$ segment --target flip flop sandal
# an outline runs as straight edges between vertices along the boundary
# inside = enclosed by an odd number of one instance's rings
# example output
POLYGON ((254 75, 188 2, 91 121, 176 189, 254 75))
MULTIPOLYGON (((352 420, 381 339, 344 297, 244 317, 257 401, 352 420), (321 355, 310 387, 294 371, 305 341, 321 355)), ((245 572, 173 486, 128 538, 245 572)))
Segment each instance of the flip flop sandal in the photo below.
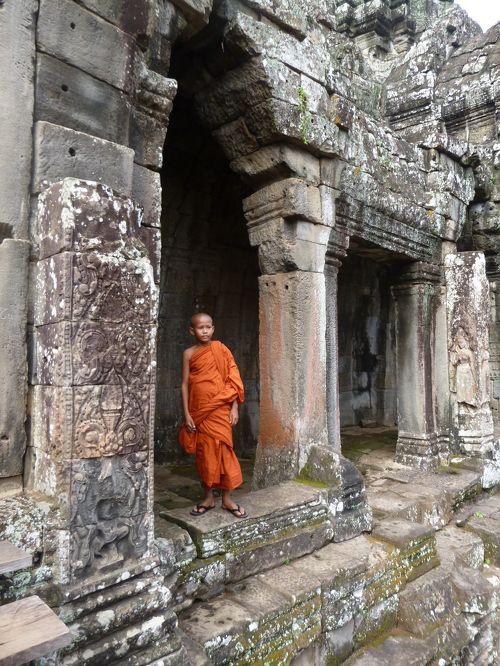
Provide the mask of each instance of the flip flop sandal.
POLYGON ((231 513, 237 518, 241 519, 249 517, 248 516, 248 515, 244 509, 242 515, 237 515, 237 513, 241 513, 242 511, 240 507, 237 503, 236 508, 232 509, 228 507, 221 507, 225 510, 231 513))
POLYGON ((190 515, 196 516, 200 516, 204 515, 210 510, 214 509, 215 505, 211 506, 207 506, 202 504, 197 504, 196 507, 197 510, 194 509, 190 511, 190 515))

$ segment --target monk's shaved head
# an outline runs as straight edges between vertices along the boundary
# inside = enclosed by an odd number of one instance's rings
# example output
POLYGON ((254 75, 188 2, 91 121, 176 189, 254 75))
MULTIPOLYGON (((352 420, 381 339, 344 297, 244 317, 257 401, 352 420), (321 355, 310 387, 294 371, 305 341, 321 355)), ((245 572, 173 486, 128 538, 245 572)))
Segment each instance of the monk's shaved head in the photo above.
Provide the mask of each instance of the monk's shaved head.
POLYGON ((211 315, 207 313, 203 312, 197 312, 199 313, 195 313, 191 316, 190 323, 191 326, 195 326, 197 321, 198 321, 202 318, 206 317, 210 319, 212 324, 213 324, 213 319, 211 315))

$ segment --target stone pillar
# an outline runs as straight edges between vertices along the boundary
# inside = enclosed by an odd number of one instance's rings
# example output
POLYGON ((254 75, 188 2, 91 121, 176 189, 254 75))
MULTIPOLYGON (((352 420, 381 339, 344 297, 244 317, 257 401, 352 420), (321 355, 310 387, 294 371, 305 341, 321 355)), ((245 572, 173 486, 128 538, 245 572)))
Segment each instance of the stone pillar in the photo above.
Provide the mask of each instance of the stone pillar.
POLYGON ((260 429, 254 477, 257 488, 295 477, 305 465, 312 445, 326 445, 328 441, 326 414, 326 310, 324 266, 330 226, 323 223, 320 189, 297 178, 290 178, 265 187, 246 199, 244 205, 251 245, 258 246, 260 267, 263 274, 259 279, 260 303, 260 429))
POLYGON ((25 422, 26 414, 27 381, 26 333, 29 241, 6 239, 0 242, 0 346, 2 353, 0 361, 0 382, 2 389, 0 396, 0 498, 22 490, 22 477, 26 444, 25 422))
POLYGON ((433 367, 434 321, 433 299, 440 272, 439 267, 421 262, 415 262, 401 274, 397 285, 392 288, 396 303, 397 377, 398 401, 398 424, 399 430, 396 451, 396 460, 401 463, 422 468, 427 468, 437 465, 439 461, 434 413, 433 367))
POLYGON ((345 230, 336 228, 331 231, 325 265, 326 301, 326 347, 327 361, 326 378, 328 441, 329 445, 340 455, 341 450, 338 364, 338 308, 337 303, 338 281, 338 272, 341 265, 341 258, 345 256, 349 238, 345 230))
POLYGON ((32 408, 32 434, 27 465, 29 487, 49 497, 58 505, 58 582, 68 588, 104 586, 105 577, 142 572, 152 560, 153 522, 153 432, 157 291, 150 259, 141 238, 141 213, 128 198, 116 194, 104 185, 67 178, 44 191, 40 198, 38 222, 39 259, 34 286, 34 332, 32 408))
POLYGON ((32 137, 34 94, 36 18, 39 4, 36 0, 20 0, 0 3, 0 83, 0 125, 2 129, 2 147, 0 151, 0 279, 0 346, 2 353, 0 370, 0 498, 22 492, 22 473, 26 443, 27 350, 26 346, 28 263, 29 250, 28 235, 28 222, 30 207, 30 184, 32 161, 32 137))
POLYGON ((484 254, 479 252, 464 252, 448 255, 445 259, 445 273, 447 292, 449 371, 452 411, 452 422, 461 452, 474 457, 490 459, 494 456, 493 435, 493 421, 490 407, 489 334, 490 305, 489 286, 486 275, 484 254))

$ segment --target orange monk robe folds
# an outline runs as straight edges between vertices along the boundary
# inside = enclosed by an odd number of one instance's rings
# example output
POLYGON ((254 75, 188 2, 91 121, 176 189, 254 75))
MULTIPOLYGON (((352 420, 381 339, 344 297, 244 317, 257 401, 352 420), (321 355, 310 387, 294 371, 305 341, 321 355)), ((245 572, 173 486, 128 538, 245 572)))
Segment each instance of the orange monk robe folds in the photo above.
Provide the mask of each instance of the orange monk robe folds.
POLYGON ((189 432, 183 423, 178 437, 181 445, 187 453, 195 453, 197 470, 206 488, 218 487, 229 491, 242 484, 243 480, 240 466, 233 449, 232 432, 229 416, 232 403, 236 400, 241 404, 244 399, 244 388, 237 366, 229 349, 218 341, 213 341, 194 352, 190 360, 189 373, 189 393, 188 408, 196 426, 196 432, 189 432))

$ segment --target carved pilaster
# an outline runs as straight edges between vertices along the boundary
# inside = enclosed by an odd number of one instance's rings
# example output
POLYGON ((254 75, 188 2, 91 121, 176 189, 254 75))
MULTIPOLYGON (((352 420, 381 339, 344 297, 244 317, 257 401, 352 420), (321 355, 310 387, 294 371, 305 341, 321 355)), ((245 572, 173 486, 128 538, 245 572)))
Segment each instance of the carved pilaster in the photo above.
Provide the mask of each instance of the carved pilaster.
POLYGON ((439 461, 434 411, 433 370, 433 346, 434 334, 433 297, 440 278, 440 270, 438 266, 416 261, 401 273, 397 283, 392 289, 396 304, 397 375, 398 397, 398 436, 396 452, 396 461, 422 468, 436 466, 439 461))
POLYGON ((157 290, 146 248, 140 241, 141 213, 130 200, 113 192, 105 186, 74 179, 67 179, 51 186, 40 197, 38 224, 40 255, 35 279, 34 347, 32 377, 32 433, 28 468, 29 486, 58 502, 60 523, 56 526, 62 545, 57 555, 59 583, 73 586, 82 580, 98 582, 102 577, 152 555, 152 460, 157 302, 157 290))
POLYGON ((495 457, 493 438, 493 421, 489 402, 490 396, 489 339, 490 301, 489 286, 485 270, 485 259, 483 254, 478 252, 464 252, 448 255, 445 259, 445 270, 447 290, 448 338, 448 355, 452 413, 452 420, 460 451, 474 457, 490 459, 495 457))
POLYGON ((345 228, 337 227, 332 230, 329 240, 325 266, 326 310, 326 348, 327 364, 326 371, 328 442, 330 446, 339 453, 341 448, 340 431, 339 384, 338 375, 338 307, 337 299, 338 289, 338 274, 341 264, 341 259, 346 255, 349 242, 349 237, 345 228))

